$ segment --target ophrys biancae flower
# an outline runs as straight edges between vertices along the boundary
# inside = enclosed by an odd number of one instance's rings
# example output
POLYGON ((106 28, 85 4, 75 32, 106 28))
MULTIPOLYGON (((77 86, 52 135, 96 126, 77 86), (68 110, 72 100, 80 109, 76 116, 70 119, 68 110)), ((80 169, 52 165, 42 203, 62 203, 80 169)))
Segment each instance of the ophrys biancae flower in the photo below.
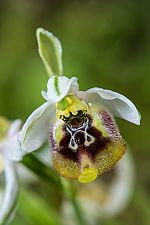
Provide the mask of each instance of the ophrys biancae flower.
POLYGON ((86 91, 81 91, 80 92, 76 76, 70 79, 64 76, 53 76, 48 80, 47 87, 47 92, 43 91, 41 92, 46 101, 43 105, 34 111, 27 120, 22 129, 19 140, 22 149, 27 152, 32 152, 40 147, 48 140, 49 140, 53 162, 55 168, 59 174, 69 179, 78 179, 79 181, 84 183, 93 181, 96 177, 113 167, 126 151, 126 145, 119 131, 113 116, 119 117, 138 125, 140 124, 140 116, 136 108, 132 102, 124 96, 118 93, 100 88, 93 88, 86 91))
POLYGON ((18 150, 20 150, 19 147, 17 140, 21 125, 21 121, 20 120, 16 120, 12 123, 5 118, 1 116, 0 117, 0 174, 4 173, 5 179, 5 186, 3 192, 1 186, 0 190, 0 194, 2 198, 2 203, 0 207, 0 224, 6 224, 11 219, 14 214, 16 207, 19 189, 19 186, 16 171, 16 166, 14 162, 15 161, 19 161, 21 160, 23 156, 23 152, 18 150))

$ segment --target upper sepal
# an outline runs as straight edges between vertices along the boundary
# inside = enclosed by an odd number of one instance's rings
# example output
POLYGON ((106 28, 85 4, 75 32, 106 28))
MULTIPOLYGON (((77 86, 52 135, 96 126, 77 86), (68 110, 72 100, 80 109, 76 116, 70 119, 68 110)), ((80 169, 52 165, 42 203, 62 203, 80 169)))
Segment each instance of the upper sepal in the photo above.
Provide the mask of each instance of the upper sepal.
POLYGON ((62 75, 63 73, 62 53, 62 49, 61 44, 58 38, 53 35, 52 33, 47 31, 42 28, 38 28, 36 32, 37 37, 38 47, 39 54, 45 66, 49 76, 56 75, 62 75))

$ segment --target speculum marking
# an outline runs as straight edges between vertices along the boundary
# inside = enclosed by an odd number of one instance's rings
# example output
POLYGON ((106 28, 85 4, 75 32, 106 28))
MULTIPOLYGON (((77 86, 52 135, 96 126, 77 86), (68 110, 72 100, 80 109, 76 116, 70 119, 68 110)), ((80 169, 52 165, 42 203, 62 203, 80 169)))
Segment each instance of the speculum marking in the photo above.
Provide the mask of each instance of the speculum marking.
POLYGON ((68 145, 68 147, 74 151, 78 151, 77 150, 80 146, 81 145, 89 146, 90 144, 94 143, 95 139, 94 137, 87 132, 87 130, 89 126, 89 120, 90 119, 86 118, 82 125, 83 126, 76 127, 78 128, 74 128, 70 125, 68 125, 67 124, 66 129, 69 133, 71 137, 70 141, 68 145), (84 142, 83 140, 84 138, 84 142))
POLYGON ((108 138, 103 137, 101 132, 91 125, 92 124, 92 120, 90 116, 87 116, 84 121, 82 125, 80 124, 79 126, 73 127, 69 124, 65 124, 63 129, 65 134, 63 139, 61 140, 58 149, 59 147, 59 152, 65 157, 76 161, 80 161, 80 153, 86 152, 86 154, 88 154, 90 158, 94 158, 99 152, 103 150, 110 139, 108 138))

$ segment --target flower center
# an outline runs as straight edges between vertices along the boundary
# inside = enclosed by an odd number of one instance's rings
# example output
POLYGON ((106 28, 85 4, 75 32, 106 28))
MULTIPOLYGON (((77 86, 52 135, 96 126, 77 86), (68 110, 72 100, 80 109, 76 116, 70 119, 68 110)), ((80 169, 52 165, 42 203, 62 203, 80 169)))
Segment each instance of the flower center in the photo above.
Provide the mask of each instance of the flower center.
MULTIPOLYGON (((87 131, 89 127, 89 119, 88 117, 84 118, 84 115, 82 119, 82 117, 73 118, 71 121, 71 118, 66 128, 67 131, 70 135, 70 141, 68 147, 74 151, 78 151, 76 150, 80 147, 78 146, 83 146, 83 145, 87 147, 88 146, 93 143, 94 143, 95 139, 92 135, 90 135, 87 131)), ((77 115, 78 117, 78 114, 77 115)))
MULTIPOLYGON (((86 113, 88 108, 87 104, 83 101, 79 99, 75 96, 71 95, 67 95, 69 96, 64 97, 61 101, 56 103, 56 114, 57 118, 58 118, 64 121, 70 121, 70 118, 72 121, 72 117, 78 114, 78 118, 79 116, 82 117, 84 113, 85 115, 86 113)), ((75 120, 74 121, 76 124, 75 120)))
POLYGON ((5 118, 1 116, 0 117, 0 140, 6 137, 10 124, 10 122, 5 118))

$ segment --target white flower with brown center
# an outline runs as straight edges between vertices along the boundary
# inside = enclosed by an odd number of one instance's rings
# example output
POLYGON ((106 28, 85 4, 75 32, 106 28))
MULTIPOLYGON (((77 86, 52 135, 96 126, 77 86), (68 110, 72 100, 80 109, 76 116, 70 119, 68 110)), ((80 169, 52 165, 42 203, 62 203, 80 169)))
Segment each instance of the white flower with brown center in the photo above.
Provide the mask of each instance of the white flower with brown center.
POLYGON ((21 126, 21 122, 20 120, 16 120, 12 123, 3 117, 0 117, 0 174, 1 176, 4 172, 5 180, 5 186, 3 191, 1 187, 0 189, 0 197, 2 200, 0 206, 0 224, 3 224, 8 222, 14 213, 16 206, 18 195, 19 188, 16 171, 15 165, 14 161, 19 161, 22 159, 23 155, 23 151, 20 151, 19 145, 17 140, 19 131, 21 126))
POLYGON ((27 152, 31 152, 41 147, 45 142, 49 140, 54 167, 60 175, 69 179, 78 179, 79 181, 84 183, 93 181, 99 175, 100 175, 114 166, 118 160, 122 157, 126 150, 126 145, 119 131, 113 116, 119 117, 138 125, 140 124, 140 115, 134 104, 124 96, 118 93, 100 88, 92 88, 86 91, 79 91, 79 87, 76 76, 70 79, 64 76, 53 76, 48 80, 47 87, 47 92, 42 91, 42 95, 46 101, 46 102, 31 114, 24 125, 19 138, 20 145, 23 150, 27 152))

